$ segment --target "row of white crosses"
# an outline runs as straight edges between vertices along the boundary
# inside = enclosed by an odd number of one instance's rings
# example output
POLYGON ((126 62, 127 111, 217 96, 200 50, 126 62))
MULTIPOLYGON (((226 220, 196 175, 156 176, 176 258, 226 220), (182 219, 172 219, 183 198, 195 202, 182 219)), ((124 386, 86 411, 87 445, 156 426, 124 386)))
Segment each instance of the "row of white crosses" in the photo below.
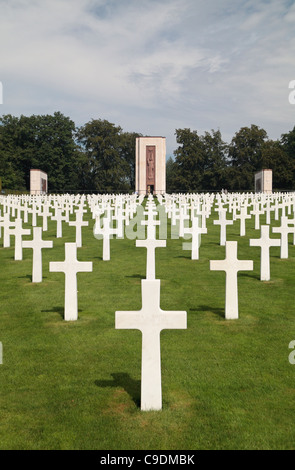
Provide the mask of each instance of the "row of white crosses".
POLYGON ((103 261, 110 261, 110 240, 115 236, 120 239, 124 237, 124 224, 127 226, 130 220, 136 212, 137 206, 142 204, 143 196, 138 198, 134 195, 128 197, 121 195, 114 198, 105 198, 100 203, 95 197, 89 202, 93 219, 95 217, 94 236, 103 236, 103 244, 102 257, 103 261), (114 220, 116 223, 116 227, 112 227, 114 220))
MULTIPOLYGON (((256 246, 260 247, 260 280, 265 281, 270 280, 270 248, 273 246, 281 246, 280 258, 288 258, 288 234, 293 232, 295 241, 295 219, 289 219, 285 214, 286 209, 291 215, 292 209, 295 217, 295 198, 294 193, 285 197, 283 194, 278 197, 252 194, 241 195, 241 194, 218 196, 216 204, 219 215, 219 219, 212 222, 220 227, 220 245, 226 247, 226 256, 224 260, 210 261, 210 270, 223 270, 226 274, 225 319, 234 319, 238 318, 238 296, 237 273, 242 270, 253 270, 253 261, 247 260, 238 260, 237 255, 237 250, 238 246, 237 242, 226 242, 226 227, 233 224, 235 220, 240 219, 240 236, 245 236, 245 221, 255 215, 255 228, 257 231, 260 227, 259 220, 259 215, 263 214, 264 210, 259 210, 259 206, 265 204, 266 210, 266 223, 270 225, 270 215, 271 211, 275 211, 275 220, 278 220, 278 210, 282 208, 281 226, 272 228, 273 233, 281 233, 281 240, 269 238, 269 225, 261 225, 261 237, 258 239, 250 239, 250 246, 256 246), (226 219, 227 210, 224 205, 229 204, 230 210, 233 214, 233 219, 226 219), (248 207, 253 205, 253 211, 248 215, 248 207), (274 202, 273 206, 270 202, 274 202)), ((206 213, 210 213, 210 207, 213 203, 211 195, 189 195, 169 198, 166 206, 170 212, 173 226, 177 217, 177 211, 175 202, 179 202, 179 216, 182 211, 182 207, 187 207, 187 198, 196 203, 198 215, 206 213), (204 208, 207 204, 207 210, 200 210, 200 202, 202 202, 204 208), (174 214, 174 222, 171 215, 174 214)), ((203 232, 201 232, 199 224, 192 224, 192 228, 186 231, 193 233, 198 240, 195 251, 192 248, 192 259, 198 259, 198 248, 200 245, 200 233, 205 233, 204 218, 202 224, 203 228, 203 232)), ((179 217, 180 225, 185 218, 183 214, 179 217)), ((179 232, 182 237, 186 230, 182 228, 179 232)), ((192 218, 194 222, 194 212, 192 218)))
MULTIPOLYGON (((65 260, 62 262, 50 262, 49 268, 50 272, 63 272, 65 275, 65 284, 64 319, 67 321, 76 321, 78 317, 77 274, 79 272, 92 272, 93 268, 93 262, 82 262, 77 260, 77 248, 82 246, 81 230, 82 226, 87 226, 89 222, 83 221, 83 212, 87 212, 82 203, 76 213, 76 221, 69 222, 69 225, 76 227, 76 243, 65 243, 65 260)), ((123 228, 119 226, 117 230, 110 228, 110 216, 111 208, 109 204, 103 204, 103 208, 107 210, 108 215, 104 219, 102 232, 103 236, 103 260, 110 260, 110 251, 109 242, 111 233, 116 233, 121 239, 123 228)), ((90 206, 94 214, 96 205, 91 201, 90 206)), ((123 220, 118 217, 116 217, 120 225, 123 220)))
MULTIPOLYGON (((77 303, 77 280, 76 276, 77 272, 83 271, 83 272, 92 270, 92 263, 85 263, 77 261, 77 247, 82 246, 81 241, 81 227, 89 223, 82 221, 83 206, 80 206, 76 212, 76 221, 68 223, 76 226, 76 243, 65 243, 65 261, 60 263, 58 262, 50 262, 49 267, 49 272, 64 272, 65 276, 65 305, 64 320, 76 320, 78 312, 77 303)), ((10 235, 15 235, 15 260, 22 260, 22 248, 29 248, 33 250, 32 274, 32 282, 37 283, 42 282, 42 248, 53 248, 53 241, 44 241, 42 238, 42 230, 47 230, 47 222, 45 225, 43 217, 43 227, 39 227, 35 226, 36 222, 35 214, 37 213, 35 204, 33 203, 34 209, 32 213, 33 236, 33 240, 22 240, 22 236, 31 234, 31 229, 22 229, 22 220, 19 216, 13 223, 10 219, 9 208, 12 207, 8 204, 5 205, 7 211, 4 215, 1 221, 4 228, 4 236, 3 247, 10 247, 10 235)), ((61 217, 62 211, 55 205, 56 212, 52 219, 57 221, 57 238, 61 236, 61 217)), ((50 206, 46 200, 43 205, 43 213, 49 215, 48 207, 50 206)), ((16 207, 20 208, 20 205, 14 204, 12 214, 14 215, 16 207)), ((66 216, 63 220, 68 220, 66 216)))
MULTIPOLYGON (((156 240, 156 227, 160 222, 155 219, 157 212, 153 199, 149 198, 144 215, 148 218, 141 223, 147 226, 147 240, 136 240, 136 246, 147 248, 146 279, 142 280, 142 307, 140 311, 116 311, 115 328, 130 329, 139 329, 142 333, 142 360, 141 405, 142 410, 161 409, 162 405, 160 350, 160 331, 165 328, 186 328, 186 311, 163 311, 160 307, 160 281, 155 276, 155 247, 166 247, 166 240, 156 240)), ((226 274, 226 290, 225 317, 229 319, 238 318, 238 300, 237 273, 242 270, 253 270, 253 261, 237 259, 237 242, 226 242, 226 228, 227 222, 223 205, 229 203, 233 216, 233 221, 240 217, 240 235, 245 236, 245 221, 248 216, 246 211, 252 196, 240 197, 236 198, 217 198, 217 204, 219 213, 220 235, 220 244, 225 245, 226 255, 224 260, 210 261, 210 270, 223 270, 226 274)), ((214 201, 214 196, 190 197, 189 201, 182 199, 178 215, 175 205, 177 197, 171 202, 167 194, 165 203, 167 209, 171 214, 173 225, 179 216, 181 234, 190 233, 192 237, 192 259, 198 259, 201 233, 206 233, 206 219, 210 214, 214 201), (191 228, 186 229, 182 224, 186 217, 187 207, 190 211, 191 228)), ((66 243, 65 248, 65 260, 61 262, 50 262, 50 271, 63 272, 65 276, 65 320, 76 320, 78 315, 77 302, 77 272, 91 272, 93 267, 91 262, 81 262, 77 260, 77 243, 66 243)), ((250 246, 261 246, 261 279, 266 279, 269 274, 269 247, 281 244, 280 240, 269 240, 269 225, 261 226, 261 239, 250 240, 250 246)), ((112 211, 116 211, 115 207, 111 208, 108 200, 95 201, 93 197, 87 200, 94 216, 99 218, 98 234, 100 229, 100 221, 103 213, 103 225, 101 233, 107 241, 110 237, 110 224, 112 211)), ((76 237, 79 243, 79 231, 82 227, 83 199, 76 214, 76 237)), ((283 215, 281 228, 276 228, 281 235, 281 240, 286 238, 286 231, 288 234, 290 220, 283 215)), ((123 212, 122 207, 117 210, 117 228, 115 233, 119 238, 122 234, 123 212)), ((34 238, 37 252, 50 245, 42 245, 41 232, 36 232, 34 226, 34 238)), ((60 218, 59 201, 55 201, 55 215, 57 223, 57 237, 60 233, 60 218)), ((290 204, 282 204, 282 211, 294 205, 294 198, 290 197, 290 204)), ((270 199, 266 199, 266 205, 269 215, 271 210, 270 199)), ((259 216, 256 205, 253 210, 255 217, 259 216)), ((36 210, 32 212, 34 224, 36 210)), ((29 241, 27 247, 33 248, 29 241)), ((109 253, 103 259, 109 259, 109 253)), ((126 225, 129 217, 125 217, 126 225)), ((257 219, 255 223, 256 229, 258 225, 257 219)), ((19 230, 20 224, 15 223, 19 230)), ((132 210, 127 210, 129 216, 132 210)), ((267 223, 270 220, 267 214, 267 223)), ((158 202, 163 204, 163 199, 158 202)), ((42 210, 45 214, 49 212, 42 210)))

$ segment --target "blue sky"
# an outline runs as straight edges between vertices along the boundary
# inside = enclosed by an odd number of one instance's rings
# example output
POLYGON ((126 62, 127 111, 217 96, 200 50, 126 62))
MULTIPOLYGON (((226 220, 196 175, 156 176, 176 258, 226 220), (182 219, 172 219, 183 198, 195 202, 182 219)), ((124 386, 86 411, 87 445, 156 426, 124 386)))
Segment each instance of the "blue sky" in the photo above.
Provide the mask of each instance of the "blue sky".
POLYGON ((295 126, 295 105, 289 102, 289 83, 295 79, 295 1, 278 0, 28 0, 0 0, 0 81, 3 86, 3 102, 0 106, 0 114, 24 115, 49 114, 59 111, 73 119, 78 127, 93 119, 106 119, 127 131, 166 137, 168 156, 177 146, 174 133, 176 128, 190 128, 202 134, 207 131, 220 129, 223 139, 228 143, 241 127, 255 124, 267 131, 269 138, 278 139, 282 133, 289 132, 295 126))

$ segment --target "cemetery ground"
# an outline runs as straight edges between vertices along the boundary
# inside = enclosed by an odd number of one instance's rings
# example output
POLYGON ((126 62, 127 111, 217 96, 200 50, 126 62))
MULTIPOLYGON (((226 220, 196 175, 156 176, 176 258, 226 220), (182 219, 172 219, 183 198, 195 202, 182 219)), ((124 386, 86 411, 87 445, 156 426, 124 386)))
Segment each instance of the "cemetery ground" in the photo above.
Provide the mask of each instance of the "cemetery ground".
MULTIPOLYGON (((246 221, 246 236, 239 236, 239 220, 227 228, 227 240, 238 240, 238 259, 254 260, 254 271, 238 272, 239 316, 238 320, 225 320, 224 315, 225 289, 225 272, 209 271, 209 260, 225 259, 225 247, 219 244, 219 226, 213 225, 218 213, 213 211, 207 222, 207 234, 202 235, 199 260, 192 260, 190 251, 182 250, 183 239, 170 239, 170 221, 166 248, 156 248, 156 278, 161 280, 161 309, 166 310, 187 310, 187 329, 161 331, 162 394, 163 406, 161 411, 140 411, 141 331, 115 329, 115 310, 141 310, 141 280, 145 278, 146 249, 135 246, 135 240, 112 238, 110 261, 102 261, 102 241, 93 236, 93 220, 88 212, 84 218, 90 225, 82 228, 83 238, 82 247, 77 249, 78 261, 93 261, 93 272, 78 273, 78 321, 64 322, 64 273, 49 272, 49 261, 64 261, 64 243, 75 241, 75 228, 63 222, 63 238, 56 238, 56 223, 50 219, 47 232, 43 232, 43 240, 53 240, 53 249, 43 249, 43 282, 32 284, 32 249, 23 249, 23 261, 15 261, 13 237, 11 248, 3 248, 3 238, 0 239, 0 338, 3 348, 3 362, 0 366, 0 449, 147 450, 247 449, 295 449, 294 419, 295 415, 295 366, 289 362, 289 343, 295 339, 295 251, 293 236, 289 235, 289 257, 280 260, 280 247, 270 248, 271 281, 260 281, 260 248, 249 246, 249 238, 259 238, 261 231, 254 228, 254 217, 246 221)), ((24 235, 23 240, 32 240, 32 236, 24 235)), ((271 232, 271 238, 278 238, 279 234, 271 232)), ((272 219, 272 226, 280 225, 272 219)), ((33 229, 29 223, 23 227, 33 229)), ((261 224, 266 220, 263 214, 261 224)))

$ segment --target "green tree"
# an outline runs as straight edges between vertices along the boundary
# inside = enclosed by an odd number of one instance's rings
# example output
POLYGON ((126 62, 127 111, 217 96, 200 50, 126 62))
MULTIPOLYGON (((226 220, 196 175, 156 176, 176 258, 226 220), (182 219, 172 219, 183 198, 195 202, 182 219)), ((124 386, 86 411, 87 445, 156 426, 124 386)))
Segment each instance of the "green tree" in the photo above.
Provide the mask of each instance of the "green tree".
POLYGON ((34 168, 38 168, 48 173, 49 191, 68 191, 76 188, 77 180, 77 149, 74 139, 75 123, 68 118, 56 111, 53 116, 49 115, 40 116, 36 115, 28 117, 21 115, 19 119, 10 115, 3 116, 0 120, 0 155, 1 167, 5 166, 3 178, 5 186, 10 189, 30 189, 30 169, 34 168), (14 177, 11 176, 12 172, 16 173, 14 177))
POLYGON ((119 148, 122 164, 124 167, 125 179, 125 183, 128 190, 134 191, 135 187, 135 169, 136 147, 136 138, 142 135, 134 132, 121 132, 119 140, 120 144, 119 148))
POLYGON ((176 140, 179 146, 174 152, 175 158, 175 169, 173 181, 174 191, 185 191, 187 192, 202 189, 202 184, 205 162, 205 151, 203 143, 196 130, 192 131, 188 128, 183 129, 176 129, 175 133, 176 135, 176 140))
POLYGON ((174 177, 176 170, 177 172, 176 165, 176 164, 173 158, 170 156, 166 161, 166 189, 167 193, 175 192, 176 190, 174 187, 174 177))
POLYGON ((192 131, 189 129, 176 129, 177 141, 180 145, 175 152, 175 162, 169 162, 169 170, 171 173, 171 178, 169 175, 169 183, 174 190, 188 191, 197 190, 218 190, 226 186, 227 178, 227 164, 228 146, 222 139, 220 131, 211 130, 211 133, 207 132, 202 136, 199 136, 196 130, 192 131))
POLYGON ((262 147, 262 164, 264 169, 271 169, 272 171, 273 189, 292 189, 293 179, 293 163, 281 142, 277 140, 278 141, 269 140, 264 143, 262 147))
POLYGON ((106 120, 97 119, 99 120, 92 120, 77 130, 76 137, 80 150, 85 155, 84 165, 88 172, 87 181, 88 189, 103 192, 134 190, 135 171, 134 167, 135 163, 135 138, 140 134, 132 133, 123 133, 121 127, 109 122, 106 120))
POLYGON ((288 133, 282 135, 280 141, 281 146, 287 156, 286 160, 288 171, 287 169, 286 174, 285 189, 294 189, 295 181, 295 125, 293 129, 288 133))
POLYGON ((207 132, 201 137, 204 147, 205 158, 203 179, 202 184, 203 189, 212 190, 219 190, 227 186, 226 171, 227 165, 228 145, 222 140, 221 133, 218 129, 217 131, 212 130, 211 133, 207 132))
POLYGON ((21 158, 21 149, 17 144, 19 137, 19 133, 18 118, 14 117, 11 115, 5 115, 0 118, 0 175, 2 178, 2 185, 4 189, 15 189, 24 190, 26 189, 25 176, 19 165, 19 162, 21 158))
POLYGON ((267 132, 255 125, 251 125, 251 127, 243 127, 234 136, 229 147, 230 168, 228 174, 231 177, 228 180, 230 189, 239 190, 254 190, 254 174, 263 168, 262 155, 262 147, 267 138, 267 132))

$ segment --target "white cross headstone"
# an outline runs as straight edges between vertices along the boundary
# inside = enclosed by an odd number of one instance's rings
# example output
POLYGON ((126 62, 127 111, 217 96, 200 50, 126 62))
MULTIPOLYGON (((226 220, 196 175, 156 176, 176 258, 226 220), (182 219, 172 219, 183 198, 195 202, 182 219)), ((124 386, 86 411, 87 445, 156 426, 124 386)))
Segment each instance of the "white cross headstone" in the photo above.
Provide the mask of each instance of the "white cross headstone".
POLYGON ((102 258, 105 262, 110 260, 110 239, 115 233, 116 235, 116 229, 111 228, 110 225, 110 216, 106 216, 102 218, 103 227, 100 227, 101 218, 97 218, 96 223, 94 229, 94 235, 102 235, 103 237, 103 254, 102 258))
POLYGON ((142 308, 138 311, 116 311, 115 316, 115 329, 139 329, 142 333, 142 352, 141 375, 141 410, 160 410, 162 406, 161 370, 160 347, 160 332, 164 329, 187 329, 186 311, 163 311, 160 307, 160 280, 142 280, 142 308))
POLYGON ((268 200, 266 201, 266 205, 264 209, 264 210, 266 214, 266 224, 268 224, 269 225, 271 220, 270 215, 270 214, 273 209, 270 204, 270 200, 268 200))
POLYGON ((15 248, 14 259, 17 260, 22 260, 22 236, 25 235, 30 235, 31 231, 30 229, 23 229, 22 226, 22 219, 18 217, 15 221, 15 225, 14 229, 10 229, 10 234, 15 236, 15 248))
POLYGON ((159 240, 151 238, 152 239, 140 240, 136 240, 136 247, 143 247, 147 248, 146 270, 146 279, 151 280, 155 279, 155 248, 162 247, 166 247, 166 240, 159 240))
POLYGON ((2 225, 4 230, 3 239, 3 246, 4 248, 8 247, 9 249, 10 245, 10 238, 12 227, 15 227, 15 221, 11 221, 10 218, 9 212, 5 212, 7 213, 4 213, 2 225))
POLYGON ((254 203, 253 208, 252 212, 251 210, 250 213, 252 215, 254 215, 255 219, 255 230, 259 230, 260 226, 260 215, 264 214, 264 211, 259 209, 259 203, 254 203))
POLYGON ((155 239, 156 237, 156 226, 159 225, 160 225, 160 221, 154 219, 154 216, 158 213, 149 208, 147 212, 146 210, 144 213, 144 215, 148 214, 148 219, 146 220, 141 221, 141 225, 147 225, 147 238, 152 239, 152 238, 155 239))
POLYGON ((127 216, 123 214, 125 212, 121 206, 120 205, 117 209, 116 214, 112 217, 114 218, 112 219, 117 221, 117 238, 121 238, 120 239, 124 237, 124 222, 127 218, 127 216))
POLYGON ((76 243, 65 243, 65 261, 61 262, 50 262, 49 267, 50 272, 65 272, 65 293, 64 316, 65 321, 73 321, 77 320, 78 316, 78 307, 77 284, 77 272, 92 272, 92 262, 81 262, 77 260, 77 248, 76 243))
POLYGON ((56 208, 55 213, 55 215, 51 217, 51 219, 57 222, 56 229, 56 238, 62 238, 62 221, 66 221, 66 216, 64 216, 63 217, 62 212, 60 209, 56 208))
POLYGON ((75 226, 76 228, 76 243, 78 248, 81 247, 82 247, 82 226, 88 226, 88 222, 87 221, 83 221, 83 212, 81 211, 76 211, 76 219, 75 221, 71 221, 67 224, 70 226, 75 226))
POLYGON ((27 241, 27 240, 22 242, 23 248, 29 248, 33 249, 32 277, 32 282, 36 283, 37 282, 42 282, 42 248, 53 248, 53 241, 46 241, 42 240, 42 227, 33 227, 33 240, 27 241))
POLYGON ((226 283, 225 306, 225 319, 238 319, 238 288, 237 275, 238 271, 245 270, 253 270, 253 260, 237 260, 237 249, 238 245, 236 241, 227 241, 225 245, 226 251, 226 258, 223 260, 210 260, 210 270, 219 271, 226 271, 226 283))
POLYGON ((186 214, 186 210, 184 206, 182 204, 179 208, 179 214, 178 218, 179 222, 179 237, 184 237, 185 220, 188 220, 190 215, 186 214))
POLYGON ((294 233, 294 227, 290 227, 288 224, 291 222, 288 218, 287 216, 281 216, 281 226, 279 227, 273 227, 272 230, 273 233, 280 233, 281 235, 281 242, 280 259, 284 259, 288 258, 288 234, 290 233, 294 233))
POLYGON ((282 242, 278 239, 271 239, 269 236, 269 225, 261 225, 261 237, 258 239, 249 239, 250 246, 258 246, 261 248, 260 271, 260 280, 266 281, 270 281, 270 246, 280 246, 282 242))
POLYGON ((48 227, 48 220, 47 220, 51 215, 50 208, 48 203, 44 203, 46 204, 43 204, 42 217, 43 220, 42 225, 43 231, 47 231, 48 227))
POLYGON ((247 205, 245 205, 241 207, 240 214, 235 216, 238 219, 240 219, 240 236, 245 236, 246 231, 246 227, 245 223, 246 219, 250 219, 251 217, 252 216, 247 213, 247 205))
POLYGON ((30 211, 32 214, 32 222, 31 224, 33 227, 37 225, 37 209, 36 204, 34 201, 32 204, 32 209, 30 211))
POLYGON ((228 225, 232 225, 234 221, 232 220, 226 219, 226 213, 227 213, 226 209, 223 208, 219 210, 219 218, 218 220, 214 220, 213 223, 215 225, 220 225, 220 245, 223 246, 225 245, 226 239, 226 226, 228 225))
MULTIPOLYGON (((192 227, 188 228, 184 228, 184 234, 191 234, 192 239, 191 244, 191 259, 194 260, 198 260, 199 258, 199 249, 201 242, 201 234, 206 234, 207 232, 207 228, 204 228, 200 227, 200 216, 197 215, 192 217, 192 227)), ((187 245, 185 242, 183 245, 183 249, 187 249, 187 245)))

